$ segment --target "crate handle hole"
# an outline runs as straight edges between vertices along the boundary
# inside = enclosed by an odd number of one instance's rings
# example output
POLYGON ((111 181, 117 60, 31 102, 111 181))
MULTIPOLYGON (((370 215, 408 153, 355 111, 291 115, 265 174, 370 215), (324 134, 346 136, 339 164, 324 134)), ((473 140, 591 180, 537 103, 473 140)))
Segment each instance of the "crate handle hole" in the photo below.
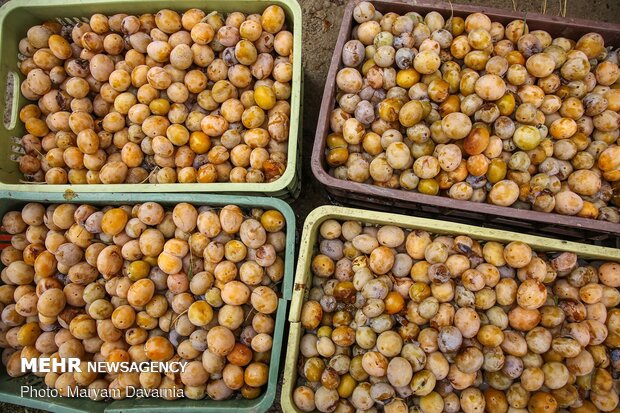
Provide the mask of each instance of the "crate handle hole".
POLYGON ((16 125, 18 114, 18 102, 20 93, 19 82, 19 78, 16 72, 10 71, 7 75, 6 83, 5 106, 5 110, 3 119, 4 127, 8 130, 13 130, 16 125))

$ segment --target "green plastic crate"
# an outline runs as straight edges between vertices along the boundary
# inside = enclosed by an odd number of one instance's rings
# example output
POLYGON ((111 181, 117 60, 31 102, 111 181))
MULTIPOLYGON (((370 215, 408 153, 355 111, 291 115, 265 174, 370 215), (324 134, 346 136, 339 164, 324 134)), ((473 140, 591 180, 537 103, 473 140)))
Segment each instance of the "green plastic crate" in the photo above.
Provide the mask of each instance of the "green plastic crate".
POLYGON ((529 244, 534 251, 563 252, 575 252, 582 258, 597 260, 620 261, 620 249, 610 248, 553 239, 444 221, 380 212, 333 206, 321 206, 311 212, 304 223, 300 246, 292 301, 288 319, 290 324, 284 373, 284 381, 281 396, 281 404, 283 411, 290 413, 303 413, 293 403, 293 393, 298 376, 299 344, 304 331, 300 321, 302 307, 312 285, 311 262, 318 245, 320 224, 329 219, 335 219, 340 221, 355 220, 364 224, 381 225, 392 225, 407 229, 422 230, 437 234, 455 234, 466 235, 476 240, 502 242, 506 243, 516 240, 529 244))
POLYGON ((192 192, 271 196, 291 200, 297 197, 301 188, 301 117, 303 73, 302 68, 302 11, 296 0, 216 0, 207 2, 196 0, 137 0, 133 1, 111 0, 10 0, 0 8, 0 39, 2 58, 0 65, 0 96, 7 96, 12 90, 13 100, 4 108, 4 122, 0 123, 0 191, 22 191, 55 193, 69 191, 82 193, 91 192, 117 193, 122 192, 192 192), (271 4, 279 5, 284 9, 288 25, 294 36, 290 128, 286 171, 278 180, 268 183, 231 183, 153 184, 63 185, 25 184, 19 181, 24 179, 15 161, 20 154, 19 138, 23 135, 24 128, 18 117, 19 108, 28 101, 20 95, 20 83, 24 77, 18 69, 18 43, 26 34, 28 28, 47 20, 56 20, 64 24, 73 23, 95 13, 111 14, 120 13, 134 14, 153 13, 164 8, 174 9, 180 12, 192 8, 199 8, 206 11, 260 13, 271 4), (12 81, 11 91, 7 88, 12 81))
MULTIPOLYGON (((263 208, 276 209, 284 215, 287 223, 286 230, 285 271, 281 291, 282 295, 276 314, 272 353, 269 366, 269 376, 267 385, 260 396, 255 400, 237 399, 221 401, 180 399, 172 401, 155 398, 129 399, 107 402, 97 402, 84 398, 37 398, 21 397, 20 393, 21 385, 30 384, 38 378, 29 375, 14 379, 8 376, 4 368, 0 368, 0 401, 58 413, 97 412, 117 413, 124 412, 164 412, 183 411, 215 413, 236 411, 258 413, 267 411, 272 405, 275 399, 279 373, 284 331, 286 322, 287 306, 292 297, 293 268, 295 248, 295 216, 290 206, 281 200, 272 198, 245 196, 189 194, 120 194, 114 195, 102 193, 79 194, 70 200, 65 199, 61 193, 40 193, 0 192, 0 218, 8 211, 20 209, 26 202, 88 204, 100 206, 130 204, 152 201, 168 206, 183 202, 189 202, 196 206, 205 205, 217 207, 233 204, 243 208, 263 208)), ((38 385, 39 389, 45 385, 38 385)))

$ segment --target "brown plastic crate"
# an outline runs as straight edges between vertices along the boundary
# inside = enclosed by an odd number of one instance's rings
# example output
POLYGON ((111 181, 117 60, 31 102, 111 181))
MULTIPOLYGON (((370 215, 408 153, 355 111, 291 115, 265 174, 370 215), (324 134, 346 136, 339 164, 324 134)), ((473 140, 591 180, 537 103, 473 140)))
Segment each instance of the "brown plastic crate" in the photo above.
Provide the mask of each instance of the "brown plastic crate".
MULTIPOLYGON (((315 137, 311 163, 313 174, 326 188, 335 201, 345 204, 375 209, 403 212, 467 223, 476 222, 485 226, 516 229, 542 235, 573 239, 581 241, 602 242, 609 245, 617 241, 620 234, 620 224, 584 218, 471 202, 401 190, 384 188, 373 185, 341 180, 329 175, 325 159, 326 136, 330 133, 329 118, 334 107, 337 88, 335 80, 337 72, 343 67, 341 60, 341 50, 350 37, 353 22, 352 13, 355 6, 361 0, 351 0, 346 8, 326 81, 315 137)), ((532 13, 525 14, 495 8, 442 3, 417 2, 412 4, 378 0, 370 1, 382 13, 390 11, 401 14, 414 11, 423 15, 431 11, 437 11, 447 18, 452 14, 463 17, 475 12, 485 12, 492 20, 506 24, 512 20, 525 18, 530 30, 543 29, 555 37, 560 36, 575 39, 588 32, 595 31, 603 36, 607 45, 620 46, 620 25, 532 13)))

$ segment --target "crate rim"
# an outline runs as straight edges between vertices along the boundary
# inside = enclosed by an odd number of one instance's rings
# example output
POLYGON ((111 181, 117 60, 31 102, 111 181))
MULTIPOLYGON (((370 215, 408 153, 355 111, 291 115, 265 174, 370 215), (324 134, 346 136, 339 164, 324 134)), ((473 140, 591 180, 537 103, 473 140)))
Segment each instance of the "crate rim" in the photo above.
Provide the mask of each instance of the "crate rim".
POLYGON ((367 1, 386 6, 397 4, 425 8, 431 8, 441 13, 449 13, 453 12, 462 13, 479 13, 491 14, 503 18, 532 20, 537 23, 552 22, 560 23, 567 26, 571 26, 579 28, 594 28, 605 31, 616 31, 620 30, 620 24, 613 23, 577 17, 564 17, 557 15, 552 15, 544 14, 534 11, 520 11, 507 9, 484 5, 464 4, 459 3, 455 4, 441 0, 436 1, 428 0, 417 0, 411 3, 401 0, 349 0, 346 8, 350 8, 352 13, 354 6, 363 1, 367 1))
MULTIPOLYGON (((286 250, 284 255, 285 271, 282 284, 282 297, 278 299, 279 304, 275 314, 276 329, 275 327, 273 348, 281 351, 273 351, 270 360, 268 382, 258 404, 251 408, 251 412, 265 412, 272 406, 275 400, 280 371, 283 370, 280 355, 285 342, 284 331, 287 324, 288 307, 292 298, 292 286, 295 268, 295 254, 296 224, 294 212, 289 204, 277 198, 242 195, 198 194, 168 193, 164 194, 150 193, 127 193, 119 194, 97 193, 78 193, 70 199, 66 199, 62 193, 30 193, 7 191, 0 191, 0 206, 10 202, 24 203, 31 202, 39 202, 44 204, 63 203, 91 203, 97 205, 108 203, 119 204, 133 204, 151 201, 166 205, 187 202, 197 206, 202 205, 218 207, 233 204, 242 208, 267 207, 280 211, 286 219, 286 250)), ((149 411, 166 412, 173 410, 181 403, 185 404, 183 410, 193 411, 218 412, 230 409, 237 409, 243 412, 244 409, 234 406, 236 399, 220 401, 205 399, 198 401, 187 399, 168 401, 159 398, 145 399, 132 398, 101 403, 101 411, 113 413, 130 412, 145 412, 149 411), (130 406, 148 399, 147 406, 130 406), (186 405, 194 403, 199 405, 186 405)), ((48 400, 25 398, 6 392, 0 388, 0 401, 41 409, 47 409, 67 413, 76 413, 89 411, 75 406, 60 405, 48 400)))
POLYGON ((320 206, 309 213, 303 225, 295 277, 293 297, 289 312, 289 337, 285 362, 283 388, 280 401, 284 411, 302 413, 294 404, 292 397, 297 375, 297 362, 299 355, 299 343, 302 333, 300 318, 306 292, 310 286, 311 274, 311 261, 318 239, 319 226, 328 219, 359 221, 375 225, 394 225, 402 228, 423 230, 436 234, 460 234, 469 236, 475 240, 505 242, 516 240, 527 243, 534 251, 557 252, 575 252, 580 257, 595 260, 608 260, 620 262, 620 249, 611 248, 555 239, 539 236, 486 228, 478 226, 384 212, 372 211, 355 208, 335 206, 320 206))
MULTIPOLYGON (((398 189, 385 188, 370 184, 338 179, 327 173, 324 153, 327 137, 330 132, 329 121, 330 114, 335 106, 336 85, 335 80, 337 72, 341 66, 340 52, 350 37, 353 8, 363 0, 350 0, 345 9, 336 43, 328 71, 319 113, 311 157, 311 169, 315 178, 325 186, 328 193, 336 190, 385 199, 398 199, 410 204, 409 209, 418 204, 447 208, 456 211, 475 211, 481 214, 486 214, 509 219, 558 225, 577 229, 582 228, 605 234, 620 235, 620 224, 593 219, 507 207, 454 199, 437 195, 429 195, 398 189)), ((432 9, 444 14, 453 11, 460 13, 484 12, 493 15, 492 18, 499 17, 507 19, 521 19, 523 15, 516 12, 491 7, 444 3, 421 0, 410 4, 399 1, 369 0, 369 2, 386 7, 394 6, 410 8, 412 12, 421 9, 432 9)), ((542 24, 546 22, 559 22, 573 28, 592 29, 614 33, 620 38, 620 24, 616 24, 572 18, 563 18, 535 13, 527 13, 527 21, 542 24)), ((387 208, 385 202, 369 200, 377 208, 387 208)))
MULTIPOLYGON (((302 27, 303 23, 301 8, 297 0, 244 0, 268 5, 272 4, 285 5, 292 13, 292 30, 294 42, 293 53, 293 78, 291 82, 292 87, 290 100, 291 112, 289 118, 289 137, 286 169, 280 178, 272 182, 260 183, 237 183, 225 182, 183 184, 178 183, 168 184, 65 184, 61 185, 6 183, 0 181, 0 191, 41 192, 64 192, 68 190, 84 192, 102 193, 123 192, 195 192, 247 194, 262 193, 266 195, 278 196, 278 191, 294 192, 295 181, 301 179, 297 172, 301 159, 301 140, 304 134, 301 129, 303 68, 302 67, 302 27)), ((118 1, 112 0, 11 0, 0 6, 0 29, 10 12, 20 9, 54 7, 78 7, 85 4, 122 4, 118 1)), ((17 122, 10 129, 0 122, 0 129, 4 129, 7 133, 15 130, 17 122)), ((15 98, 11 110, 13 115, 17 114, 20 107, 16 107, 17 98, 15 98)), ((176 7, 176 3, 169 3, 169 8, 177 10, 187 7, 176 7)), ((19 93, 19 85, 16 81, 14 88, 19 93)), ((17 72, 9 67, 7 74, 17 72)), ((206 7, 210 3, 204 3, 206 7)), ((203 9, 209 10, 209 6, 203 9)))

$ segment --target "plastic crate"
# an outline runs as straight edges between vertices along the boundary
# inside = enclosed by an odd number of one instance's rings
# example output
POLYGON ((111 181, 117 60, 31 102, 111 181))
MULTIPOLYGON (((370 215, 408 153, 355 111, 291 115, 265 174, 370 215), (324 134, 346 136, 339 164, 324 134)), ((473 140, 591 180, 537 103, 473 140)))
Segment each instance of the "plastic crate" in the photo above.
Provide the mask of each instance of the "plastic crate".
MULTIPOLYGON (((265 412, 271 407, 275 399, 278 383, 282 346, 286 341, 283 336, 286 323, 286 317, 288 304, 292 297, 293 270, 295 250, 295 217, 289 205, 279 199, 243 196, 188 194, 123 194, 119 195, 103 194, 82 194, 69 200, 65 200, 62 193, 44 193, 32 194, 4 192, 0 194, 0 217, 10 210, 19 210, 26 202, 91 204, 98 206, 142 203, 152 201, 168 206, 183 202, 189 202, 196 206, 205 205, 217 207, 233 204, 243 208, 263 208, 276 209, 284 215, 287 223, 286 229, 285 272, 281 288, 281 296, 275 318, 272 354, 270 358, 268 383, 259 397, 253 400, 237 399, 218 401, 207 399, 199 400, 181 399, 170 401, 157 398, 134 398, 115 401, 105 401, 97 402, 84 398, 37 398, 21 397, 20 390, 21 386, 41 382, 36 376, 28 375, 18 378, 12 378, 7 375, 4 367, 0 367, 0 401, 60 413, 95 412, 174 412, 178 411, 205 412, 265 412)), ((35 384, 35 388, 43 388, 45 384, 35 384)))
MULTIPOLYGON (((327 77, 316 132, 311 163, 313 174, 326 188, 335 201, 347 205, 395 212, 412 213, 423 216, 466 223, 475 222, 491 227, 530 232, 540 235, 566 238, 578 241, 597 241, 606 240, 611 245, 613 236, 620 236, 620 224, 578 217, 506 207, 429 195, 397 189, 390 189, 368 184, 337 179, 329 174, 325 158, 326 137, 330 132, 330 113, 334 108, 337 91, 336 74, 342 68, 341 53, 344 45, 351 37, 351 32, 354 22, 352 15, 353 9, 360 0, 352 0, 346 7, 327 77)), ((586 33, 594 31, 603 35, 607 45, 620 46, 620 25, 532 13, 527 14, 487 7, 431 2, 423 0, 408 4, 390 1, 370 0, 377 10, 402 14, 413 11, 424 15, 432 11, 437 11, 447 18, 452 14, 463 17, 475 12, 483 12, 495 21, 505 24, 516 19, 526 19, 530 30, 543 29, 552 35, 576 39, 586 33)))
POLYGON ((11 0, 0 7, 0 38, 3 59, 0 68, 0 96, 7 96, 7 92, 12 92, 13 98, 10 105, 5 106, 4 122, 0 124, 0 191, 59 192, 71 191, 80 193, 91 192, 117 193, 122 192, 192 192, 271 196, 284 199, 295 199, 300 191, 301 136, 302 70, 302 11, 296 0, 216 0, 208 2, 196 0, 178 0, 173 2, 162 0, 140 1, 104 0, 11 0), (23 135, 24 128, 18 117, 19 110, 27 101, 20 94, 20 82, 25 78, 18 69, 18 43, 26 34, 28 28, 47 20, 55 20, 63 24, 72 24, 95 13, 111 14, 120 13, 153 13, 164 8, 174 9, 180 12, 192 8, 199 8, 206 11, 260 13, 271 4, 279 5, 284 9, 288 25, 294 36, 292 93, 290 100, 291 108, 287 166, 283 175, 274 182, 257 184, 253 183, 127 184, 90 185, 86 184, 72 185, 23 184, 19 181, 23 178, 15 161, 20 154, 19 138, 23 135))
POLYGON ((436 234, 448 234, 465 235, 480 241, 493 241, 506 243, 517 240, 527 243, 534 251, 555 252, 576 252, 580 258, 620 261, 620 249, 616 249, 564 241, 536 236, 430 219, 395 214, 332 206, 323 206, 315 209, 309 214, 304 222, 296 271, 293 295, 288 318, 290 326, 284 373, 284 382, 281 397, 281 404, 284 411, 302 413, 295 406, 292 398, 298 375, 299 345, 304 330, 300 322, 301 311, 312 284, 311 261, 318 247, 319 231, 321 224, 328 219, 334 219, 342 221, 351 220, 359 221, 363 224, 399 226, 404 229, 421 230, 436 234))

